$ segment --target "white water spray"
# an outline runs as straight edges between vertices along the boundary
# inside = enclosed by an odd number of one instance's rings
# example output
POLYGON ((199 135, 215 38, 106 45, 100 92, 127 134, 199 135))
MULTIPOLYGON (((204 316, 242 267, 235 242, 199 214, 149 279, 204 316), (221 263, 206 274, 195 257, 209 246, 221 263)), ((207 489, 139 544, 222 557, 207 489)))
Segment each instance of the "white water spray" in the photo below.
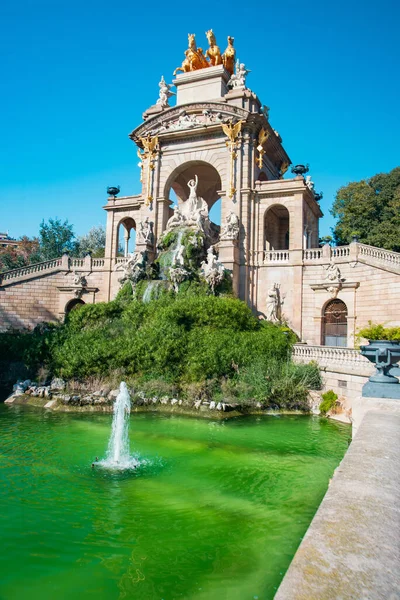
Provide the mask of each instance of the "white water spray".
POLYGON ((105 467, 119 469, 134 468, 139 462, 135 459, 130 457, 129 438, 129 425, 131 402, 127 386, 125 382, 121 382, 120 386, 120 390, 115 402, 113 414, 112 429, 108 447, 106 459, 99 464, 105 467))

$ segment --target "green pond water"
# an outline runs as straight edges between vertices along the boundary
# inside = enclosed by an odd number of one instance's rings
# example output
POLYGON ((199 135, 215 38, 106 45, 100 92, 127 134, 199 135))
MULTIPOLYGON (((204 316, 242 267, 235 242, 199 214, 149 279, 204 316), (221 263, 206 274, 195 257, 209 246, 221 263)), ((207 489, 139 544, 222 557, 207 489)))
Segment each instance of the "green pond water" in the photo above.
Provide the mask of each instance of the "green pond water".
POLYGON ((112 473, 90 465, 96 456, 104 457, 110 432, 112 415, 61 413, 0 405, 0 600, 106 599, 171 600, 177 599, 204 600, 263 600, 272 598, 327 488, 330 477, 346 451, 350 435, 349 426, 310 416, 244 417, 220 421, 154 414, 132 414, 130 422, 131 451, 143 461, 138 470, 125 473, 112 473))

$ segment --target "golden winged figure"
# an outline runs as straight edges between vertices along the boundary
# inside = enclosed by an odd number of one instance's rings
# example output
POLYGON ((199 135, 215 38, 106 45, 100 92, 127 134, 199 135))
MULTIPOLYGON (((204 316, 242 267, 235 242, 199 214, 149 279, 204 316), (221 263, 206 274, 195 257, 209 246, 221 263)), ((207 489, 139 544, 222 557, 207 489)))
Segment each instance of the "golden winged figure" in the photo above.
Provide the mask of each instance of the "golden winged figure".
POLYGON ((262 128, 258 136, 258 146, 257 148, 259 151, 262 150, 265 143, 268 139, 270 136, 270 132, 263 128, 262 128))
POLYGON ((143 146, 145 150, 146 151, 151 154, 155 151, 158 144, 158 136, 154 136, 153 138, 149 135, 146 137, 140 137, 139 139, 143 146))
POLYGON ((228 124, 222 124, 222 128, 225 134, 232 143, 234 143, 237 139, 241 130, 242 125, 244 122, 243 120, 239 120, 234 126, 232 122, 228 124))

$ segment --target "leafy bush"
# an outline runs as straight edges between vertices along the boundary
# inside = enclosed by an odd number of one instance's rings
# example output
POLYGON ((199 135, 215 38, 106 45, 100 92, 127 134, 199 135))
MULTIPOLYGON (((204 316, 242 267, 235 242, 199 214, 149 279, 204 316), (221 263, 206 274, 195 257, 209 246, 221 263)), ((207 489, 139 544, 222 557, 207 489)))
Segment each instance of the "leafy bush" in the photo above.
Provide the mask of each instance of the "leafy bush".
POLYGON ((325 414, 331 410, 335 405, 338 399, 338 395, 332 390, 330 390, 321 395, 323 400, 322 401, 319 406, 319 411, 320 409, 321 414, 325 414))
POLYGON ((0 334, 0 344, 7 353, 11 344, 15 355, 24 357, 30 365, 47 365, 54 374, 70 379, 86 380, 91 377, 111 378, 116 371, 128 381, 140 382, 150 394, 158 395, 176 390, 183 396, 207 398, 235 399, 243 403, 258 401, 284 407, 306 407, 308 388, 320 388, 319 371, 317 365, 295 365, 290 361, 291 349, 296 337, 290 330, 256 318, 245 303, 235 298, 210 296, 200 282, 192 281, 176 295, 169 292, 162 293, 159 298, 146 303, 122 293, 113 302, 82 306, 81 310, 71 312, 63 325, 54 326, 44 333, 0 334))
POLYGON ((368 321, 368 327, 359 330, 357 337, 358 341, 362 338, 370 340, 379 340, 400 341, 400 327, 396 327, 386 328, 381 324, 375 324, 371 321, 368 321))

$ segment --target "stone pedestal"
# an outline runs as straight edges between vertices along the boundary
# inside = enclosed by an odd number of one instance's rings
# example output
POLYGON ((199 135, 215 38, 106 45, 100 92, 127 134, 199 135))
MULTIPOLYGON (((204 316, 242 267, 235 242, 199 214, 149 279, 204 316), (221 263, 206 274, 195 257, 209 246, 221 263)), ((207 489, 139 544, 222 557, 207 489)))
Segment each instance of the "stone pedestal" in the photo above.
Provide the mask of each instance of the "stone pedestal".
POLYGON ((136 252, 147 252, 148 258, 148 260, 150 263, 154 261, 155 257, 154 245, 149 243, 144 243, 140 242, 142 243, 136 243, 135 253, 136 252))
POLYGON ((237 240, 221 240, 218 245, 219 251, 219 261, 223 264, 225 268, 232 272, 232 285, 234 294, 237 296, 239 295, 239 249, 237 240))
POLYGON ((227 84, 231 77, 222 64, 217 66, 205 68, 190 72, 179 74, 173 82, 177 89, 176 100, 176 105, 180 105, 195 102, 201 102, 209 100, 217 100, 224 96, 228 91, 227 84))

